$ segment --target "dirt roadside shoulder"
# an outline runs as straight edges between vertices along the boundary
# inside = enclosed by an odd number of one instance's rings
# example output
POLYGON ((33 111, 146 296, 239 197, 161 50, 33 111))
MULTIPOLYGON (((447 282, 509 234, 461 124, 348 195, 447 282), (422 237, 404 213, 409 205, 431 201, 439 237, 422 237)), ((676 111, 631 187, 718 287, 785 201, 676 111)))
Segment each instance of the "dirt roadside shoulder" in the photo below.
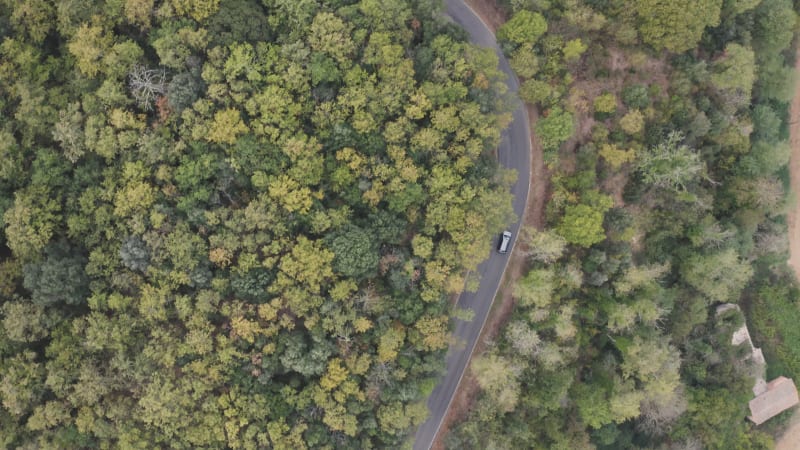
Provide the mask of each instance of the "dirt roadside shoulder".
MULTIPOLYGON (((790 180, 791 190, 796 193, 800 193, 800 81, 796 86, 795 95, 791 104, 789 121, 790 127, 790 142, 792 150, 790 162, 790 180)), ((800 202, 794 208, 790 210, 787 217, 789 238, 790 254, 789 264, 791 265, 800 280, 800 227, 798 223, 798 218, 800 218, 800 202)), ((796 57, 795 71, 800 71, 800 49, 797 50, 796 57)))
MULTIPOLYGON (((792 192, 800 194, 800 80, 799 78, 795 88, 795 94, 791 104, 789 120, 790 128, 790 142, 792 151, 790 162, 790 184, 792 192)), ((790 255, 789 263, 795 272, 798 279, 800 279, 800 225, 798 221, 800 217, 800 201, 787 214, 790 255)), ((800 450, 800 410, 797 410, 785 432, 776 440, 776 450, 800 450)), ((795 71, 800 73, 800 47, 797 48, 796 55, 795 71)))

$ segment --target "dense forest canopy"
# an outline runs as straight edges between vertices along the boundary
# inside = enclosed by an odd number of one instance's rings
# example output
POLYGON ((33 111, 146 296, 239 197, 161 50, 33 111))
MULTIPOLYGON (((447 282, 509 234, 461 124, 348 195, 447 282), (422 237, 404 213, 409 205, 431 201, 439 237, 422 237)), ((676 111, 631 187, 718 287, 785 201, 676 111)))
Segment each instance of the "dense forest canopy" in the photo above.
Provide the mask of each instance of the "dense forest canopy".
POLYGON ((447 448, 626 449, 766 449, 774 447, 772 437, 792 411, 757 427, 746 420, 756 376, 770 380, 781 374, 800 380, 800 289, 787 261, 786 210, 795 207, 788 194, 787 109, 795 83, 793 37, 797 24, 796 5, 788 0, 498 0, 508 20, 498 28, 497 38, 522 82, 519 96, 542 113, 534 128, 551 175, 544 230, 530 228, 521 233, 522 275, 513 286, 514 310, 485 352, 473 360, 470 375, 481 390, 464 419, 442 439, 447 448), (731 334, 745 324, 767 359, 767 371, 752 359, 750 348, 731 345, 731 334), (741 305, 726 312, 717 315, 717 307, 728 302, 741 305))
POLYGON ((435 2, 424 0, 65 0, 4 0, 0 2, 0 309, 0 446, 7 448, 365 448, 398 446, 427 413, 424 401, 443 365, 441 356, 448 343, 448 297, 475 283, 473 270, 489 251, 490 237, 513 218, 507 183, 514 175, 497 169, 492 153, 510 116, 495 53, 466 44, 461 30, 444 20, 435 2))

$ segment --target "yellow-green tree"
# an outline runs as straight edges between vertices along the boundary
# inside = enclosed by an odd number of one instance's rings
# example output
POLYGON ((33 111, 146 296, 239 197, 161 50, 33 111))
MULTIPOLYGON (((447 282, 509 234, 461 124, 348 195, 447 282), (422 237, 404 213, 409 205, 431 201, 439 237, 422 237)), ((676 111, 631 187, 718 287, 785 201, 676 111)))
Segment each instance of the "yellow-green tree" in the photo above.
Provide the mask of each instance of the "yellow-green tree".
POLYGON ((206 138, 208 141, 221 144, 231 144, 235 143, 238 136, 249 131, 246 124, 242 121, 241 116, 238 110, 231 108, 226 110, 215 112, 214 119, 209 128, 209 132, 206 138))
POLYGON ((35 259, 50 241, 58 227, 61 207, 52 194, 49 189, 39 186, 31 186, 16 193, 13 205, 4 213, 5 232, 8 246, 20 260, 25 261, 35 259))

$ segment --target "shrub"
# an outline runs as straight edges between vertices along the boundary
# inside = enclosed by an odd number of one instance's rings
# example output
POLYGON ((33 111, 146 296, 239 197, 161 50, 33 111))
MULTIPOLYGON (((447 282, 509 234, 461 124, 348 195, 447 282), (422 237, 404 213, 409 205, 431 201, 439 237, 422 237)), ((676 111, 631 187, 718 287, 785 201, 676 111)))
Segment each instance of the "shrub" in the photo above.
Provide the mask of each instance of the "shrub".
POLYGON ((644 85, 637 84, 628 86, 623 89, 621 97, 624 104, 630 108, 641 109, 645 108, 650 105, 650 97, 648 91, 648 87, 644 85))
POLYGON ((613 169, 617 169, 625 163, 633 161, 635 157, 635 152, 631 149, 627 150, 619 149, 615 144, 604 144, 600 151, 600 155, 613 169))
POLYGON ((638 110, 634 109, 625 114, 620 121, 620 126, 627 134, 632 135, 636 134, 642 131, 644 124, 644 117, 642 113, 638 110))
POLYGON ((604 113, 611 114, 616 111, 617 104, 617 100, 615 95, 611 93, 605 93, 596 97, 593 102, 594 110, 597 113, 604 113))
POLYGON ((184 109, 190 106, 199 98, 201 93, 204 88, 203 83, 190 73, 186 72, 177 75, 169 82, 167 89, 167 98, 171 107, 179 113, 184 109))
POLYGON ((522 78, 531 78, 537 74, 539 70, 539 60, 531 45, 520 46, 512 55, 509 62, 512 69, 516 74, 518 76, 522 78))
POLYGON ((587 47, 579 38, 577 38, 567 42, 564 47, 563 51, 564 59, 568 61, 576 60, 586 51, 587 47))
POLYGON ((552 89, 548 83, 546 82, 534 79, 529 79, 524 82, 521 87, 519 93, 520 97, 525 101, 531 103, 541 103, 551 97, 552 89))

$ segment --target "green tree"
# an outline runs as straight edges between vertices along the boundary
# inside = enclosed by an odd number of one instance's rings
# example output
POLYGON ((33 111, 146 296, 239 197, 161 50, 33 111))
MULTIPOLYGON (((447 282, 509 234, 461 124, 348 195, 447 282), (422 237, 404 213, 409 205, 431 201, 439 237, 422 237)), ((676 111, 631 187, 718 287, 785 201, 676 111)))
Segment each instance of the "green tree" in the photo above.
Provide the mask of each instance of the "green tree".
POLYGON ((179 113, 190 106, 199 98, 203 91, 204 87, 203 82, 191 73, 185 72, 174 76, 167 86, 167 99, 172 109, 179 113))
POLYGON ((136 25, 145 30, 150 28, 151 24, 151 16, 153 12, 155 0, 126 0, 124 4, 124 11, 125 17, 128 22, 136 25))
POLYGON ((621 128, 626 133, 630 135, 634 135, 640 133, 644 128, 644 116, 639 110, 633 109, 628 112, 621 118, 619 123, 621 128))
POLYGON ((181 70, 186 69, 191 57, 200 53, 208 43, 209 39, 207 30, 202 28, 196 29, 190 26, 180 26, 186 24, 183 22, 175 22, 166 24, 154 33, 155 37, 151 44, 158 54, 161 65, 177 70, 181 70))
POLYGON ((497 40, 509 42, 516 45, 533 44, 547 31, 547 23, 544 17, 540 13, 524 10, 517 13, 497 30, 497 40))
POLYGON ((594 111, 599 113, 612 114, 616 111, 616 104, 617 100, 615 95, 612 93, 604 93, 594 98, 593 103, 594 111))
POLYGON ((36 361, 36 354, 28 349, 9 358, 0 371, 3 375, 0 379, 0 398, 5 409, 14 416, 20 416, 30 413, 40 401, 45 392, 44 380, 45 372, 43 365, 36 361))
POLYGON ((762 1, 760 0, 726 0, 724 3, 723 11, 728 11, 733 15, 737 15, 754 8, 762 1))
POLYGON ((335 256, 332 267, 338 272, 349 277, 362 278, 374 274, 378 268, 379 255, 377 246, 378 242, 374 237, 366 231, 356 226, 351 226, 346 229, 336 233, 329 238, 329 246, 335 256))
POLYGON ((380 337, 378 348, 377 360, 381 363, 386 363, 395 360, 398 355, 398 351, 404 342, 406 335, 405 329, 399 324, 394 324, 386 329, 384 333, 380 337))
POLYGON ((794 92, 794 88, 797 75, 793 67, 786 65, 784 57, 778 53, 758 58, 762 61, 757 67, 756 92, 759 98, 767 98, 785 102, 791 99, 794 92))
POLYGON ((509 61, 511 68, 518 77, 530 79, 538 73, 540 66, 539 60, 532 45, 529 44, 521 46, 513 52, 509 61))
POLYGON ((209 18, 207 26, 208 34, 213 41, 220 45, 228 45, 234 42, 246 42, 269 41, 272 35, 268 20, 263 8, 259 4, 243 0, 221 2, 217 13, 209 18))
POLYGON ((647 108, 650 104, 650 99, 647 86, 639 84, 634 84, 625 87, 622 92, 621 97, 624 104, 630 108, 641 109, 647 108))
POLYGON ((566 61, 573 61, 579 59, 583 53, 587 50, 587 46, 583 43, 581 39, 577 38, 571 40, 566 43, 563 50, 563 54, 566 61))
POLYGON ((565 213, 557 229, 558 233, 566 240, 571 243, 586 247, 590 246, 605 239, 605 234, 602 226, 603 218, 603 212, 595 209, 587 205, 579 204, 567 206, 565 213))
POLYGON ((110 54, 113 41, 113 37, 105 32, 102 27, 94 25, 83 24, 77 31, 67 47, 69 51, 77 60, 77 66, 80 71, 86 75, 92 77, 96 75, 104 69, 103 59, 105 55, 110 54))
POLYGON ((24 33, 32 42, 40 44, 44 41, 54 22, 55 11, 53 5, 43 0, 25 0, 7 4, 11 7, 10 21, 15 30, 20 33, 24 33))
POLYGON ((755 9, 755 21, 753 29, 753 46, 760 60, 767 59, 788 47, 792 39, 794 26, 796 22, 797 15, 793 8, 792 2, 788 0, 762 0, 755 9))
POLYGON ((614 144, 604 144, 598 154, 614 169, 617 169, 626 163, 633 161, 635 158, 635 154, 632 149, 626 150, 620 149, 614 144))
POLYGON ((332 354, 332 349, 327 343, 315 340, 310 343, 299 333, 293 333, 286 338, 285 349, 280 357, 280 363, 288 370, 294 371, 306 376, 313 376, 322 374, 326 367, 328 357, 332 354))
POLYGON ((610 197, 603 195, 597 195, 596 199, 589 203, 582 203, 574 205, 567 205, 564 215, 556 228, 556 232, 564 238, 567 242, 584 247, 589 247, 605 239, 605 231, 603 227, 603 223, 605 212, 609 210, 613 205, 613 201, 610 197))
POLYGON ((187 15, 200 22, 216 13, 219 8, 220 0, 202 0, 198 1, 182 0, 171 0, 170 3, 178 15, 187 15))
POLYGON ((724 90, 738 90, 744 97, 749 98, 755 77, 755 55, 752 49, 743 46, 736 43, 730 43, 726 45, 725 50, 721 58, 717 59, 712 66, 711 82, 719 89, 724 90))
POLYGON ((211 142, 223 144, 235 144, 237 136, 248 132, 248 127, 241 119, 239 111, 233 108, 215 113, 214 119, 210 126, 209 132, 206 139, 211 142))
POLYGON ((695 46, 699 40, 706 27, 719 25, 720 15, 723 0, 702 0, 698 1, 684 0, 641 0, 627 2, 636 12, 640 20, 639 30, 644 42, 659 50, 664 49, 674 52, 683 52, 695 46))
POLYGON ((542 308, 546 307, 556 300, 554 293, 556 285, 556 274, 549 268, 531 270, 522 278, 518 282, 514 287, 513 295, 523 305, 535 305, 542 308))
POLYGON ((35 259, 52 238, 57 228, 60 209, 59 203, 53 199, 49 189, 39 186, 31 186, 23 190, 16 192, 14 203, 4 214, 5 229, 7 244, 20 260, 25 261, 35 259))
MULTIPOLYGON (((331 264, 335 257, 334 253, 325 249, 320 241, 313 241, 303 236, 299 236, 295 245, 292 246, 290 254, 282 258, 280 268, 283 274, 298 282, 305 284, 311 292, 319 292, 322 286, 327 283, 333 276, 331 264)), ((282 282, 279 278, 279 285, 291 283, 288 279, 282 282)))
POLYGON ((554 107, 545 117, 538 120, 535 126, 535 130, 543 146, 546 151, 552 151, 557 150, 560 145, 572 136, 574 132, 574 120, 572 114, 563 110, 559 107, 554 107))
POLYGON ((524 81, 520 89, 519 94, 522 99, 531 103, 541 103, 547 100, 551 97, 553 89, 551 87, 549 83, 533 79, 529 79, 524 81))
POLYGON ((730 248, 719 252, 707 255, 697 254, 691 256, 681 265, 681 271, 687 283, 706 296, 709 302, 732 302, 736 303, 744 287, 753 274, 753 270, 751 266, 740 259, 736 250, 730 248))
POLYGON ((34 342, 40 340, 48 335, 47 323, 48 321, 43 307, 26 301, 17 300, 4 303, 0 309, 3 315, 2 325, 9 339, 20 342, 34 342))
POLYGON ((581 420, 588 426, 596 429, 614 421, 614 417, 604 391, 596 386, 581 383, 573 386, 570 397, 575 401, 581 420))
POLYGON ((672 383, 671 389, 667 389, 667 394, 673 392, 679 383, 679 377, 678 370, 680 366, 680 357, 678 351, 658 336, 646 338, 639 336, 634 336, 633 340, 622 345, 623 361, 620 368, 625 379, 633 377, 645 384, 660 379, 669 379, 672 383))
POLYGON ((309 36, 309 44, 312 50, 328 54, 338 62, 343 63, 349 60, 351 54, 354 50, 354 45, 350 37, 349 31, 346 25, 341 19, 330 13, 323 12, 316 15, 312 21, 309 36))

